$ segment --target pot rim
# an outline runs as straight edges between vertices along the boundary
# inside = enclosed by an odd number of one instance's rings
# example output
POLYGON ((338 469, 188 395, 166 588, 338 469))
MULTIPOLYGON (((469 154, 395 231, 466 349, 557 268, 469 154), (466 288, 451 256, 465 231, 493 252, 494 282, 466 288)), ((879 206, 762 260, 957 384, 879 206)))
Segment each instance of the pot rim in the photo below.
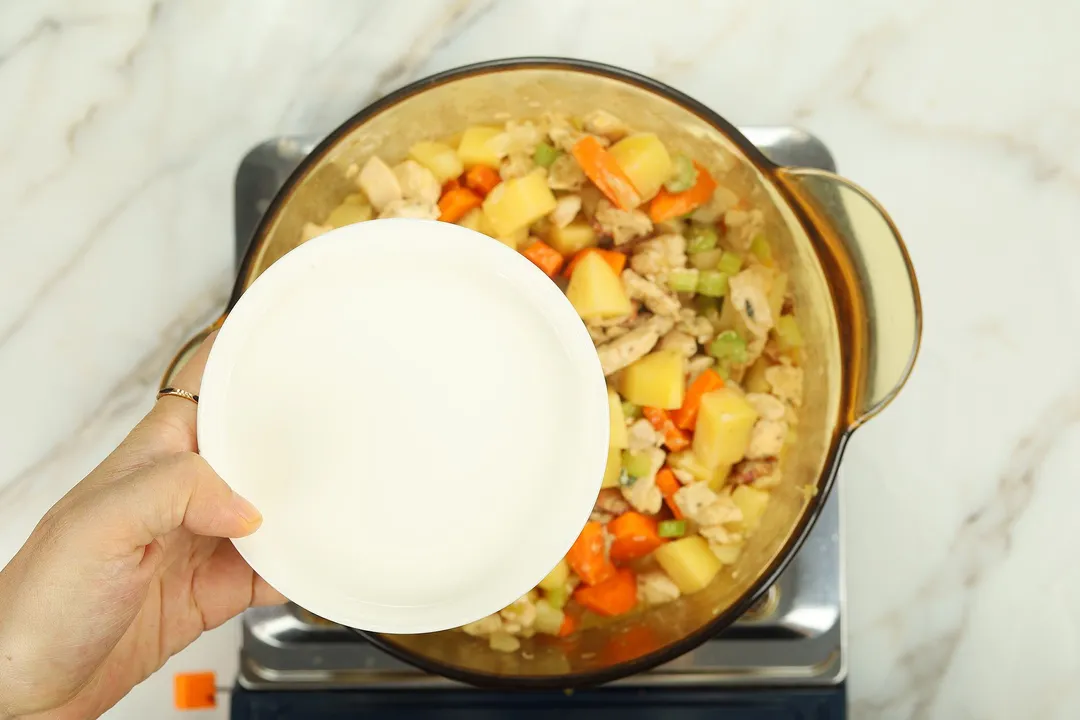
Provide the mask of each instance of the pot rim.
MULTIPOLYGON (((510 70, 544 69, 591 74, 630 84, 678 104, 721 132, 739 148, 740 152, 768 178, 812 239, 816 233, 814 223, 777 183, 773 172, 780 167, 771 161, 732 124, 693 97, 656 80, 627 69, 593 61, 560 57, 528 56, 496 59, 460 66, 418 79, 370 103, 331 131, 296 167, 268 207, 249 241, 226 312, 237 302, 247 284, 260 245, 300 182, 338 143, 360 125, 388 109, 429 89, 468 77, 510 70)), ((502 675, 458 668, 435 661, 395 644, 388 636, 348 627, 387 653, 422 670, 478 687, 527 690, 581 688, 599 685, 654 668, 698 647, 734 622, 758 602, 790 564, 814 526, 835 483, 838 467, 853 427, 840 416, 817 486, 818 492, 798 520, 788 540, 742 597, 695 631, 651 653, 602 669, 548 676, 502 675)))

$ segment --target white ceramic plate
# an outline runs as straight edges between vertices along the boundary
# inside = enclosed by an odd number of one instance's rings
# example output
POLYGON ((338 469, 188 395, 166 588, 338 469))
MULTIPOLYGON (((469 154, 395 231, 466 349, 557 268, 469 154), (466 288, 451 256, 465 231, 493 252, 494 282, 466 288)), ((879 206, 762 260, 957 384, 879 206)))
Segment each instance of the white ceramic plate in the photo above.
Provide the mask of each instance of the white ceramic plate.
POLYGON ((202 455, 235 490, 252 501, 264 514, 264 525, 253 536, 234 542, 242 555, 265 580, 299 605, 331 621, 366 630, 393 633, 421 633, 452 628, 494 613, 531 589, 565 554, 586 522, 599 489, 606 460, 608 413, 604 378, 590 337, 570 304, 554 283, 520 254, 487 237, 453 224, 396 219, 373 221, 340 228, 298 247, 267 269, 243 295, 223 325, 206 365, 198 413, 198 439, 202 455))

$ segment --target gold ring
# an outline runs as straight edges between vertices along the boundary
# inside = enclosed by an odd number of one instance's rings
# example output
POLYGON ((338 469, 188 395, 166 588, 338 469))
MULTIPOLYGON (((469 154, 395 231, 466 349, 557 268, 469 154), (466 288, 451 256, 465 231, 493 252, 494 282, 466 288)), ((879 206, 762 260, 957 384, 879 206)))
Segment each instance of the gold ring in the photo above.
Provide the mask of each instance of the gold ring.
POLYGON ((182 389, 171 387, 163 387, 157 393, 157 398, 159 399, 165 396, 174 396, 186 399, 198 404, 199 400, 199 396, 182 389))

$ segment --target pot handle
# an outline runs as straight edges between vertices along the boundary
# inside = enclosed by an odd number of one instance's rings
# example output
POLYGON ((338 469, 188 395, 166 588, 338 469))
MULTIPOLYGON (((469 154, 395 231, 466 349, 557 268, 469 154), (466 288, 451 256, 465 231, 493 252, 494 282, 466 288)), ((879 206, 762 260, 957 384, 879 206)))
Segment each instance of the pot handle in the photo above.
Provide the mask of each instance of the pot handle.
POLYGON ((911 373, 920 345, 922 320, 921 301, 914 269, 900 234, 885 210, 863 189, 846 179, 826 171, 808 168, 777 168, 780 180, 826 238, 838 241, 837 255, 843 256, 838 264, 862 300, 864 312, 853 315, 864 320, 862 332, 853 334, 866 340, 849 351, 864 361, 865 377, 853 412, 852 427, 858 426, 887 406, 903 386, 911 373))
POLYGON ((176 373, 210 334, 220 328, 225 318, 224 314, 211 324, 194 335, 179 349, 167 367, 163 374, 159 387, 168 387, 176 373))

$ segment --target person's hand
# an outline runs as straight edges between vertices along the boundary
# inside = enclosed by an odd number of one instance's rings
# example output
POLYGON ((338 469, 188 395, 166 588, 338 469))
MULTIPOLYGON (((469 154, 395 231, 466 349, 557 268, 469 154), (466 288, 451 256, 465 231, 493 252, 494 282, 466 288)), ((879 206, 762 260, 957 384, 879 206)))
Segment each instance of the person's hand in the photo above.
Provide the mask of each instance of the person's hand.
MULTIPOLYGON (((20 551, 0 573, 0 719, 44 712, 47 718, 95 718, 205 631, 218 626, 250 606, 281 603, 285 599, 254 573, 227 539, 254 533, 262 519, 257 510, 230 489, 197 453, 195 402, 166 395, 111 455, 46 514, 20 551)), ((196 394, 212 339, 208 340, 176 378, 174 385, 196 394)))

